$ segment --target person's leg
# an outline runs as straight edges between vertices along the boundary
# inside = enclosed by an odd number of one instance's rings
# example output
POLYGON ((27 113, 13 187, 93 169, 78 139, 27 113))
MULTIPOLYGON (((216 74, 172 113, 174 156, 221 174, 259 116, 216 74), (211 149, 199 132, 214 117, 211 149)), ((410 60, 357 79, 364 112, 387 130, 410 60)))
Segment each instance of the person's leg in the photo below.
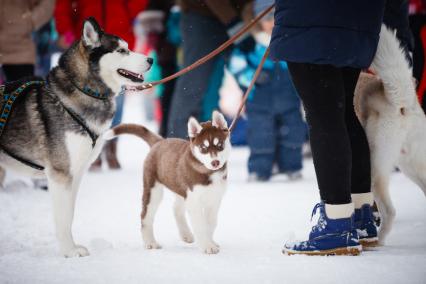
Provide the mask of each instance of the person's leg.
POLYGON ((321 199, 327 204, 347 204, 351 202, 351 172, 352 158, 350 140, 345 121, 345 91, 340 69, 329 65, 302 64, 296 63, 288 63, 293 82, 304 105, 309 129, 313 158, 321 199))
MULTIPOLYGON (((268 180, 271 177, 273 164, 274 163, 276 142, 275 135, 275 125, 274 116, 267 109, 263 109, 252 102, 247 105, 247 114, 248 118, 247 123, 247 141, 250 151, 250 155, 248 161, 248 169, 250 176, 249 178, 253 180, 264 181, 268 180)), ((259 94, 260 97, 263 94, 259 94)))
MULTIPOLYGON (((89 171, 93 172, 97 172, 102 170, 102 157, 104 154, 108 165, 110 169, 121 169, 121 166, 117 158, 117 148, 118 138, 115 138, 109 141, 106 141, 103 148, 98 157, 89 167, 89 171)), ((124 106, 124 93, 122 93, 115 98, 116 102, 116 110, 111 124, 111 128, 116 126, 120 124, 122 119, 124 106)))
POLYGON ((369 144, 364 130, 356 115, 353 104, 355 87, 357 83, 360 72, 360 70, 355 68, 343 68, 342 73, 346 97, 346 103, 345 120, 350 141, 352 153, 351 185, 351 193, 367 193, 371 191, 371 178, 370 155, 369 144))
MULTIPOLYGON (((277 159, 279 170, 280 172, 287 173, 291 178, 293 173, 299 172, 302 168, 302 148, 306 135, 306 129, 299 109, 294 109, 281 114, 278 121, 277 154, 277 159)), ((300 177, 300 174, 293 177, 295 178, 300 177)))
POLYGON ((301 109, 301 102, 296 90, 291 80, 290 75, 287 69, 280 68, 277 72, 278 85, 274 94, 274 106, 277 117, 277 160, 279 171, 288 175, 289 179, 297 179, 302 177, 300 171, 302 168, 302 146, 306 139, 306 125, 302 118, 301 109))
POLYGON ((2 68, 6 77, 6 81, 8 82, 18 80, 24 77, 31 76, 35 75, 34 74, 34 65, 32 64, 4 64, 6 65, 2 65, 2 68))
MULTIPOLYGON (((110 169, 121 169, 121 166, 118 160, 117 155, 117 148, 118 138, 116 138, 106 142, 103 152, 105 152, 107 163, 110 169)), ((124 104, 125 98, 124 93, 116 97, 116 112, 113 119, 111 127, 114 127, 120 124, 122 120, 124 108, 124 104)))
POLYGON ((345 91, 341 68, 337 68, 330 65, 323 65, 296 63, 288 63, 293 82, 304 104, 307 120, 309 125, 313 159, 322 201, 314 209, 314 214, 319 210, 318 224, 313 227, 307 241, 286 244, 283 253, 292 254, 324 255, 335 254, 359 254, 361 250, 357 232, 353 225, 353 218, 354 208, 351 202, 351 172, 352 160, 351 145, 345 120, 345 91))
MULTIPOLYGON (((163 85, 164 86, 162 94, 160 99, 162 116, 159 130, 159 134, 163 137, 167 137, 167 126, 170 110, 173 93, 175 86, 175 80, 171 80, 163 85)), ((162 70, 162 78, 164 78, 175 73, 177 70, 176 64, 173 62, 169 63, 161 66, 162 70)))
MULTIPOLYGON (((180 77, 177 81, 172 99, 168 127, 168 136, 173 137, 186 138, 187 134, 187 120, 192 116, 200 119, 203 97, 208 87, 210 76, 216 64, 216 60, 210 60, 194 70, 180 77)), ((184 67, 188 66, 213 50, 227 39, 225 27, 218 21, 208 17, 190 13, 182 13, 181 26, 183 46, 184 67)))
POLYGON ((351 189, 351 195, 355 210, 354 221, 360 237, 360 242, 365 246, 373 246, 378 243, 377 230, 374 221, 372 208, 374 201, 374 197, 371 191, 371 180, 370 151, 368 142, 365 131, 356 115, 353 104, 355 87, 360 73, 360 69, 350 68, 343 68, 342 73, 346 96, 346 107, 345 118, 351 144, 352 154, 351 189))

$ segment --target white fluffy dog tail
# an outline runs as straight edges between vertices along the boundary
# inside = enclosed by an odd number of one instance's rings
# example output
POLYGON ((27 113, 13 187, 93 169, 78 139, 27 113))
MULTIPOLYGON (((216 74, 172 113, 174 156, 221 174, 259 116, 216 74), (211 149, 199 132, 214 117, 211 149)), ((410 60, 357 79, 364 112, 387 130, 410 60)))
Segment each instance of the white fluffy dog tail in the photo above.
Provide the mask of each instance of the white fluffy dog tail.
POLYGON ((399 41, 396 37, 396 33, 388 28, 382 24, 378 46, 375 56, 371 66, 378 76, 382 79, 387 97, 394 106, 405 107, 412 104, 416 98, 414 83, 412 79, 412 72, 399 41))

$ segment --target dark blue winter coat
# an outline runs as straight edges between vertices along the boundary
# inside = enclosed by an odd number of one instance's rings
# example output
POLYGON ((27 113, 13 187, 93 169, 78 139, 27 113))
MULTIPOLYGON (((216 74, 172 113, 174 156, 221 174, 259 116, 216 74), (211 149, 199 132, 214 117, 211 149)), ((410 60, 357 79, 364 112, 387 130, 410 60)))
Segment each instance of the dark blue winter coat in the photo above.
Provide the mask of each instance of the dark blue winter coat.
POLYGON ((271 41, 271 57, 276 60, 283 60, 291 62, 322 64, 330 64, 338 67, 347 66, 359 68, 366 68, 371 64, 377 47, 382 20, 385 0, 276 0, 275 23, 271 41))

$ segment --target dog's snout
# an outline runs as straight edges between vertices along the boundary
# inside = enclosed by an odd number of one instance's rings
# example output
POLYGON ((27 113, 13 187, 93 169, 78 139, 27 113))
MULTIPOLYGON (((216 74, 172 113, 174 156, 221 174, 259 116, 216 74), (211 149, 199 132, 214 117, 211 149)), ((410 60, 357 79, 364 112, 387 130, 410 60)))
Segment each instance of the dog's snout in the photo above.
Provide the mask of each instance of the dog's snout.
POLYGON ((149 57, 146 59, 148 63, 152 65, 154 61, 153 58, 149 57))
POLYGON ((220 164, 221 163, 217 160, 213 160, 211 163, 212 166, 214 167, 218 167, 220 164))

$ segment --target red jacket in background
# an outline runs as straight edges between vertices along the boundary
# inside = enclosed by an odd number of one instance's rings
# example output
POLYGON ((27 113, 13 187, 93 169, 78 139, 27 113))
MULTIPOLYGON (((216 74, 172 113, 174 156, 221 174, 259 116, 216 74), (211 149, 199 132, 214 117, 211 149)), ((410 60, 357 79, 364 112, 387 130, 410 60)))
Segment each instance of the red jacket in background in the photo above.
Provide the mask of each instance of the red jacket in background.
POLYGON ((127 41, 130 49, 134 48, 135 41, 132 27, 132 23, 137 14, 146 8, 149 0, 62 0, 57 0, 54 15, 56 23, 56 27, 59 34, 64 36, 71 37, 72 41, 80 38, 84 20, 91 16, 95 18, 103 29, 108 33, 117 35, 127 41))

